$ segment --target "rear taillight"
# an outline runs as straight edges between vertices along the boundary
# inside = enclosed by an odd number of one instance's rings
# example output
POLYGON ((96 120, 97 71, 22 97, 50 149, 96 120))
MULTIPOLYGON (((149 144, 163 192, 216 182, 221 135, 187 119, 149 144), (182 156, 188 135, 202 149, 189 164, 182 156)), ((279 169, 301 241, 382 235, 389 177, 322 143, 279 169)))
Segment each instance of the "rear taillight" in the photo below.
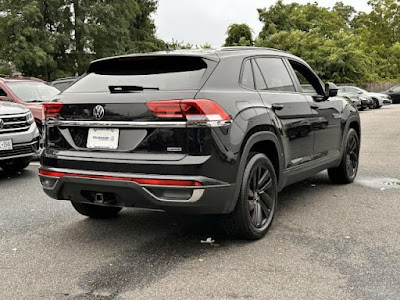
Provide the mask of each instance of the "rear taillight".
POLYGON ((45 118, 53 117, 57 117, 59 113, 63 106, 63 103, 59 102, 46 102, 48 103, 43 103, 43 107, 45 118))
POLYGON ((181 119, 189 121, 197 122, 220 121, 227 121, 231 120, 230 116, 216 103, 210 100, 202 99, 196 100, 180 100, 158 101, 153 101, 146 104, 149 110, 157 117, 161 119, 181 119))

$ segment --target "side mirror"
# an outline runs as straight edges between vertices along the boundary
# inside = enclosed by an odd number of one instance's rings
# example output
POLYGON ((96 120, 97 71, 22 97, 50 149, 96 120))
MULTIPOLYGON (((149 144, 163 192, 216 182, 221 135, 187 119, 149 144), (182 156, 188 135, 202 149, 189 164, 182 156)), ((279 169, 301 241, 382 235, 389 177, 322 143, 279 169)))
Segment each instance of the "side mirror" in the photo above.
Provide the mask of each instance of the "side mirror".
POLYGON ((338 88, 334 83, 330 82, 329 82, 325 84, 325 94, 326 98, 334 97, 338 95, 338 88))

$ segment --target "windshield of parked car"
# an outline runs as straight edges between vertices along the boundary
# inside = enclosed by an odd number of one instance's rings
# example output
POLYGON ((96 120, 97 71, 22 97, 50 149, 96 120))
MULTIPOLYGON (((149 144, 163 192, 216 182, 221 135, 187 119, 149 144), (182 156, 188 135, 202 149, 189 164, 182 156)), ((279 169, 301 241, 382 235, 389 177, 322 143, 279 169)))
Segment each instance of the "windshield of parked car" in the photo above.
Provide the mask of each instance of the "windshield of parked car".
POLYGON ((6 84, 14 94, 21 100, 25 102, 45 102, 49 101, 56 95, 60 92, 59 90, 46 84, 41 82, 22 81, 20 82, 10 82, 6 84))
POLYGON ((198 89, 201 87, 208 65, 205 60, 199 57, 180 57, 157 56, 153 57, 130 57, 101 61, 94 63, 89 69, 88 74, 66 89, 65 93, 85 93, 108 92, 115 87, 127 92, 153 90, 165 91, 198 89))
POLYGON ((356 89, 364 94, 369 93, 369 92, 363 89, 359 88, 356 89))

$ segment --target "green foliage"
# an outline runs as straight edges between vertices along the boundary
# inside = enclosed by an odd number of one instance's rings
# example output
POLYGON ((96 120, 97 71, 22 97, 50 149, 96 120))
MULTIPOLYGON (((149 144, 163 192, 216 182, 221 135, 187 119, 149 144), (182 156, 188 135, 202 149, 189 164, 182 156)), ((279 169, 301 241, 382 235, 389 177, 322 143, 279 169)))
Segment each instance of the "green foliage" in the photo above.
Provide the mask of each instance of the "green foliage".
POLYGON ((253 36, 251 28, 246 24, 233 24, 229 26, 227 33, 227 37, 224 46, 252 46, 253 44, 253 36))
POLYGON ((193 49, 194 46, 192 44, 179 41, 172 39, 173 40, 165 45, 163 50, 167 49, 167 45, 169 50, 189 50, 193 49))
POLYGON ((364 82, 398 80, 400 76, 400 0, 373 0, 368 3, 373 10, 369 13, 359 13, 351 6, 345 5, 341 2, 336 3, 332 9, 321 7, 317 3, 302 5, 296 3, 284 4, 282 0, 278 0, 276 4, 267 9, 259 9, 259 19, 265 24, 255 44, 259 46, 271 47, 287 51, 303 58, 315 69, 324 80, 332 80, 338 83, 345 82, 366 83, 364 82))
POLYGON ((150 16, 157 8, 157 0, 115 0, 111 1, 93 0, 0 0, 0 37, 3 43, 0 49, 0 57, 15 64, 16 68, 26 74, 50 80, 57 77, 81 74, 85 71, 90 61, 96 58, 134 52, 146 52, 159 50, 165 48, 165 43, 155 38, 155 26, 150 16))

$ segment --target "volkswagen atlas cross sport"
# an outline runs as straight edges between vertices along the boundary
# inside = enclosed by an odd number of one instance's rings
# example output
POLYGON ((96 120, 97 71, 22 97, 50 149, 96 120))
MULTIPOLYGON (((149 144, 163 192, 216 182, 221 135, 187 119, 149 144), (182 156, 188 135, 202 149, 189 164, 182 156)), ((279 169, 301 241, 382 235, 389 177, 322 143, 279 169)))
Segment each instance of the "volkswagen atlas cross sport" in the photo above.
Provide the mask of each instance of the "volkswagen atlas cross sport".
POLYGON ((227 232, 248 239, 259 239, 269 230, 276 211, 278 194, 284 187, 327 169, 331 180, 336 183, 351 183, 357 174, 360 144, 360 120, 357 110, 345 100, 337 96, 337 87, 331 83, 324 85, 311 68, 298 57, 272 49, 254 48, 224 48, 219 50, 192 52, 172 52, 130 55, 102 59, 92 62, 86 74, 51 102, 44 104, 46 117, 46 146, 41 158, 40 178, 44 191, 54 199, 69 200, 79 213, 94 218, 114 217, 124 207, 158 209, 176 213, 220 215, 227 232))

